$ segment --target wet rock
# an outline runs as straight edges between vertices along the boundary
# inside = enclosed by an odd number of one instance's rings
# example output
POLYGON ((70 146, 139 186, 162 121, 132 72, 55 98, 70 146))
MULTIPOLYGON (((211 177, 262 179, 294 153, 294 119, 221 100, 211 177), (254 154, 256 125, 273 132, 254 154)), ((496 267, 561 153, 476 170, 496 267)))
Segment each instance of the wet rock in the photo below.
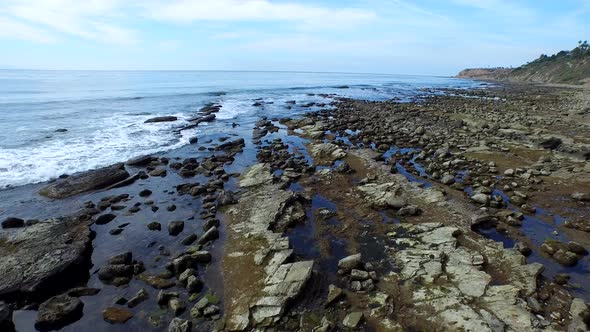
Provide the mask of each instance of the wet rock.
POLYGON ((343 292, 341 288, 334 286, 336 285, 331 285, 330 284, 327 298, 324 304, 324 308, 329 306, 340 299, 343 295, 343 292))
POLYGON ((125 253, 118 254, 113 256, 109 258, 108 264, 113 265, 128 265, 132 264, 132 260, 133 260, 131 252, 123 252, 125 253))
POLYGON ((590 321, 590 309, 586 303, 582 299, 576 298, 571 303, 569 312, 572 318, 569 326, 567 332, 577 332, 588 331, 590 327, 589 325, 590 321))
POLYGON ((184 229, 184 222, 182 221, 173 221, 169 223, 168 227, 168 231, 171 236, 176 236, 181 233, 184 229))
POLYGON ((145 156, 142 156, 130 159, 126 162, 126 165, 133 166, 145 166, 149 164, 158 158, 148 155, 145 156))
POLYGON ((572 266, 576 264, 578 260, 578 256, 575 253, 563 250, 564 249, 559 249, 553 254, 553 258, 559 263, 565 266, 572 266))
POLYGON ((92 296, 98 294, 101 290, 96 288, 82 287, 77 287, 79 288, 70 289, 67 294, 69 296, 73 297, 92 296))
POLYGON ((586 193, 576 192, 571 195, 571 197, 577 201, 588 202, 590 201, 590 195, 586 193))
POLYGON ((183 301, 176 297, 172 297, 168 302, 168 307, 171 309, 175 316, 177 316, 181 314, 185 311, 186 307, 186 305, 183 301))
POLYGON ((584 255, 588 255, 588 252, 583 246, 576 242, 572 241, 569 241, 567 245, 569 251, 570 251, 576 254, 586 256, 584 255))
POLYGON ((151 195, 152 193, 152 191, 148 189, 145 189, 139 192, 139 194, 140 197, 147 197, 151 195))
POLYGON ((554 279, 555 283, 559 285, 563 285, 567 284, 570 278, 570 277, 568 274, 564 273, 560 273, 556 275, 555 275, 554 279))
POLYGON ((22 219, 11 217, 7 218, 1 223, 3 229, 13 228, 17 228, 24 227, 25 225, 25 221, 22 219))
POLYGON ((62 285, 64 281, 73 282, 87 274, 90 255, 90 230, 86 222, 71 218, 59 218, 50 220, 10 232, 0 233, 0 296, 15 292, 31 293, 53 285, 62 285))
POLYGON ((338 262, 338 268, 346 272, 349 272, 354 269, 362 266, 361 255, 361 253, 349 256, 342 259, 338 262))
POLYGON ((152 287, 156 289, 167 289, 175 286, 175 282, 172 281, 164 278, 160 276, 152 276, 148 275, 142 274, 137 277, 142 280, 152 287))
POLYGON ((195 234, 190 234, 181 241, 182 244, 185 245, 190 245, 196 241, 197 239, 197 235, 195 234))
POLYGON ((216 240, 219 236, 219 233, 217 227, 213 226, 215 227, 212 227, 208 230, 199 238, 198 243, 199 244, 205 244, 210 241, 216 240))
POLYGON ((418 215, 422 212, 420 208, 414 205, 408 205, 408 206, 401 207, 397 213, 398 216, 414 216, 418 215))
POLYGON ((178 119, 177 117, 173 116, 162 116, 158 117, 150 118, 143 123, 153 123, 166 122, 170 122, 177 121, 178 119))
POLYGON ((186 288, 190 293, 194 293, 199 291, 202 289, 203 285, 202 281, 197 278, 196 276, 192 275, 193 276, 189 276, 187 280, 186 288))
POLYGON ((149 296, 148 292, 144 289, 140 289, 136 295, 130 300, 129 300, 127 304, 129 308, 133 308, 140 304, 142 302, 148 299, 150 297, 149 296))
POLYGON ((348 328, 354 329, 358 327, 358 326, 361 322, 363 318, 364 317, 362 312, 352 312, 348 314, 347 314, 342 322, 343 325, 348 328))
POLYGON ((119 265, 107 265, 99 269, 98 275, 100 280, 108 282, 113 281, 118 278, 123 278, 128 279, 132 277, 134 272, 133 266, 129 265, 117 264, 119 265))
POLYGON ((109 223, 116 218, 116 215, 112 214, 105 214, 98 216, 95 221, 95 224, 100 225, 104 225, 109 223))
POLYGON ((356 269, 352 269, 350 272, 350 276, 352 280, 364 281, 365 280, 369 279, 369 273, 366 271, 356 269))
POLYGON ((49 330, 60 329, 78 320, 82 317, 84 304, 79 299, 65 295, 60 295, 50 298, 39 306, 37 318, 35 325, 36 328, 40 330, 49 330))
POLYGON ((147 226, 148 229, 154 231, 161 231, 161 224, 158 222, 153 221, 155 222, 150 222, 147 226))
POLYGON ((525 256, 529 256, 532 252, 532 251, 530 247, 524 243, 520 242, 519 242, 515 244, 515 250, 516 248, 519 252, 525 256))
POLYGON ((153 177, 165 177, 167 174, 167 170, 164 168, 159 168, 149 172, 148 174, 153 177))
POLYGON ((114 307, 109 307, 102 311, 104 321, 113 324, 123 324, 133 317, 133 313, 126 309, 114 307))
POLYGON ((13 332, 15 331, 15 327, 13 322, 12 319, 13 312, 11 307, 4 302, 0 302, 0 331, 13 332))
POLYGON ((192 328, 192 323, 190 320, 186 320, 178 318, 173 318, 168 328, 168 332, 190 332, 192 328))
POLYGON ((46 197, 56 199, 60 199, 93 190, 105 188, 128 178, 129 174, 124 168, 122 164, 117 164, 117 165, 86 172, 70 176, 68 178, 58 180, 40 190, 39 194, 46 197))

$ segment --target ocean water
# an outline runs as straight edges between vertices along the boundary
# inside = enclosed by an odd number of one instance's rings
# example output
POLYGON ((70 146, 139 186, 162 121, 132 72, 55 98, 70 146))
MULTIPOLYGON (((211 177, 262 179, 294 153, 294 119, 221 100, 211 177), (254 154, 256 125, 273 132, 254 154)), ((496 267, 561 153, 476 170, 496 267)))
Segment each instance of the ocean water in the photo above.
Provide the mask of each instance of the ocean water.
POLYGON ((0 70, 0 189, 50 180, 64 174, 70 174, 120 162, 136 156, 173 150, 188 144, 190 139, 206 133, 231 131, 231 123, 250 123, 261 116, 292 116, 319 108, 301 106, 313 102, 330 104, 334 97, 319 96, 325 94, 370 100, 386 100, 396 98, 406 101, 440 88, 471 88, 480 84, 472 81, 440 77, 363 74, 268 72, 162 71, 50 71, 0 70), (219 103, 222 107, 215 122, 201 124, 196 128, 175 134, 174 129, 188 123, 187 119, 195 116, 198 110, 209 103, 219 103), (175 122, 144 124, 152 116, 176 115, 179 119, 175 122), (258 101, 264 103, 262 107, 252 105, 258 101), (292 100, 296 101, 295 105, 286 104, 292 100))

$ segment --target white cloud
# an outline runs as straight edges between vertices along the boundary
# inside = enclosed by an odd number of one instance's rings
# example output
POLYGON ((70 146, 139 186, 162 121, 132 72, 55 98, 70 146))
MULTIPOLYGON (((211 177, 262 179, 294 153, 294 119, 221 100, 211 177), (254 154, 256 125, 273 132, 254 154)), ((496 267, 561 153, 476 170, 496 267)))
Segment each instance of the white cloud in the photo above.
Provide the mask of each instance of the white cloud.
POLYGON ((155 19, 174 22, 209 21, 287 21, 308 24, 322 23, 326 25, 343 24, 347 25, 372 20, 377 15, 372 11, 350 8, 333 9, 326 7, 288 2, 272 2, 267 0, 176 0, 174 1, 153 1, 147 7, 147 15, 155 19))
POLYGON ((44 31, 31 26, 8 18, 0 17, 0 38, 9 39, 14 39, 37 42, 42 43, 50 43, 56 41, 56 37, 44 31))
POLYGON ((109 22, 109 18, 117 16, 117 10, 121 0, 87 0, 83 1, 69 0, 38 0, 34 1, 18 0, 8 0, 4 7, 3 12, 17 19, 41 26, 54 31, 88 39, 109 43, 122 44, 134 44, 137 40, 135 31, 118 26, 109 22))

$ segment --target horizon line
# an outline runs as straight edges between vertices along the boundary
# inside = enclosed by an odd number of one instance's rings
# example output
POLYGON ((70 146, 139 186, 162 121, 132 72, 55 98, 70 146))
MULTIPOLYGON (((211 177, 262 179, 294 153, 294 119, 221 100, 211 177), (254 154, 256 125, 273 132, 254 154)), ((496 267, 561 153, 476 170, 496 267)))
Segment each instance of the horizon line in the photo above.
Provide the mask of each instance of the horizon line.
POLYGON ((73 71, 110 72, 232 72, 255 73, 296 73, 319 74, 334 74, 357 75, 369 75, 392 76, 403 76, 426 77, 457 78, 455 76, 439 75, 409 74, 382 73, 360 72, 321 71, 312 71, 280 70, 231 70, 209 69, 41 69, 19 68, 6 68, 0 67, 0 71, 68 71, 75 72, 73 71))

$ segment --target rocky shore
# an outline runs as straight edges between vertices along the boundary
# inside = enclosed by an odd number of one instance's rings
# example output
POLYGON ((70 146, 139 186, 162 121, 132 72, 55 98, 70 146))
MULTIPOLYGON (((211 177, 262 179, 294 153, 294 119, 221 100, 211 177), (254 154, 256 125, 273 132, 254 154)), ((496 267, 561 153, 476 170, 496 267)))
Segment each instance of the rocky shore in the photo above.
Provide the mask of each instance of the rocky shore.
MULTIPOLYGON (((590 99, 586 90, 526 85, 505 85, 486 89, 425 91, 425 96, 412 103, 360 101, 327 96, 323 109, 298 118, 262 118, 250 127, 231 125, 227 132, 191 140, 192 156, 179 157, 173 154, 146 156, 99 170, 69 176, 30 190, 49 206, 69 206, 71 211, 60 218, 40 218, 35 208, 21 209, 20 215, 3 215, 0 236, 0 330, 29 329, 200 331, 586 331, 590 322, 589 230, 590 189, 590 99)), ((218 106, 210 105, 197 112, 190 127, 215 120, 218 106)), ((152 118, 150 123, 173 122, 176 118, 152 118)))

